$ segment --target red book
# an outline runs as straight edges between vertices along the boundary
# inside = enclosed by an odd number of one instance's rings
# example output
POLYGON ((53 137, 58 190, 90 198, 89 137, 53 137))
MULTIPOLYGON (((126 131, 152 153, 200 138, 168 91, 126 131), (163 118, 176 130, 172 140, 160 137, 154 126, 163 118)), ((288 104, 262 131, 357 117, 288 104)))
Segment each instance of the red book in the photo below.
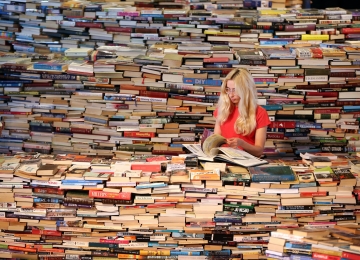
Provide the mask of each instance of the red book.
POLYGON ((325 191, 320 191, 316 192, 302 192, 300 193, 300 197, 312 197, 327 196, 327 192, 325 191))
POLYGON ((147 163, 148 162, 161 161, 167 161, 167 158, 164 156, 157 156, 155 157, 150 157, 146 158, 147 163))
POLYGON ((315 24, 313 25, 301 25, 301 22, 300 25, 286 25, 285 27, 285 31, 289 32, 306 31, 311 31, 315 30, 316 26, 315 24))
POLYGON ((168 98, 168 93, 164 92, 158 92, 152 91, 140 90, 139 92, 140 96, 154 97, 157 98, 168 98))
POLYGON ((101 198, 114 199, 127 200, 131 200, 131 194, 130 192, 126 192, 114 193, 100 191, 94 190, 90 190, 89 193, 89 197, 94 198, 101 198))
POLYGON ((131 170, 140 170, 150 172, 148 171, 155 172, 160 172, 161 170, 161 164, 159 163, 155 164, 145 163, 141 164, 137 163, 133 163, 131 166, 131 170))
POLYGON ((104 239, 100 239, 100 243, 115 244, 129 244, 129 240, 118 240, 104 239))
POLYGON ((360 28, 343 28, 342 31, 343 34, 358 33, 360 33, 360 28))
POLYGON ((272 121, 269 126, 269 128, 295 128, 296 124, 295 121, 272 121))
POLYGON ((257 82, 275 82, 278 80, 275 78, 254 78, 254 81, 257 82))
POLYGON ((50 248, 38 248, 38 250, 37 248, 38 252, 42 252, 53 253, 64 253, 64 249, 50 248))
POLYGON ((87 134, 91 134, 92 132, 92 130, 91 129, 77 128, 70 128, 70 132, 73 133, 87 134))
POLYGON ((27 68, 28 66, 24 64, 25 65, 17 64, 5 63, 6 64, 2 64, 1 67, 2 68, 8 69, 21 70, 27 70, 27 68))
POLYGON ((354 77, 357 75, 353 72, 330 72, 330 77, 354 77))
POLYGON ((9 111, 1 111, 1 114, 16 115, 29 115, 33 113, 31 112, 25 112, 9 111))
POLYGON ((63 195, 65 191, 63 190, 61 190, 57 188, 34 188, 33 192, 36 193, 45 193, 52 194, 63 195))
POLYGON ((102 23, 94 23, 80 22, 76 22, 75 25, 75 27, 81 27, 96 28, 102 28, 102 23))
POLYGON ((8 249, 11 250, 18 251, 27 252, 36 253, 37 251, 38 250, 33 248, 29 248, 14 246, 10 246, 9 244, 8 249))
POLYGON ((173 116, 176 114, 173 112, 159 112, 156 114, 160 117, 173 116))
POLYGON ((280 132, 267 132, 267 139, 284 139, 284 133, 280 132))
POLYGON ((164 14, 164 18, 172 18, 185 17, 188 15, 184 14, 164 14))
POLYGON ((308 92, 307 91, 306 96, 317 96, 321 97, 319 96, 328 97, 338 97, 338 92, 334 92, 330 91, 332 92, 328 91, 330 92, 308 92))
POLYGON ((144 138, 148 138, 155 137, 155 133, 151 132, 130 132, 124 131, 126 132, 123 132, 124 137, 133 137, 144 138))
POLYGON ((157 155, 174 155, 185 154, 185 152, 183 151, 176 151, 160 150, 152 150, 152 154, 157 155))
POLYGON ((312 255, 312 258, 315 260, 341 260, 341 257, 337 256, 333 256, 324 254, 316 253, 315 251, 312 255))
POLYGON ((322 48, 310 48, 313 55, 312 54, 313 58, 321 58, 323 57, 323 53, 321 49, 322 48))
POLYGON ((355 101, 356 100, 352 101, 336 101, 336 105, 338 106, 351 105, 360 105, 360 101, 355 101))
POLYGON ((324 112, 324 114, 331 113, 340 113, 341 111, 341 109, 329 109, 325 108, 323 109, 316 109, 315 108, 314 113, 319 113, 323 114, 324 112))
POLYGON ((106 27, 105 29, 106 31, 115 32, 127 32, 131 33, 132 32, 132 28, 128 28, 116 27, 106 27))
POLYGON ((112 107, 118 109, 129 109, 129 104, 112 104, 112 107))
POLYGON ((352 252, 347 252, 343 251, 342 253, 342 257, 350 260, 359 260, 360 258, 360 254, 350 253, 352 252))
POLYGON ((32 229, 32 234, 43 235, 59 236, 60 237, 62 236, 62 232, 59 231, 47 230, 32 229))

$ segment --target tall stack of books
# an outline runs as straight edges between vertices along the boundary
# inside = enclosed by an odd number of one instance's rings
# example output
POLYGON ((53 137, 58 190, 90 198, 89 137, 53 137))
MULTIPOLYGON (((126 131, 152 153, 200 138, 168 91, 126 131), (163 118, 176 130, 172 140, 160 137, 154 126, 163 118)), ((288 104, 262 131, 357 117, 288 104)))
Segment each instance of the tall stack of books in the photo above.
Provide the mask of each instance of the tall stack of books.
POLYGON ((0 25, 3 48, 10 50, 0 54, 1 75, 0 86, 2 91, 0 109, 4 124, 0 140, 0 152, 13 153, 22 151, 60 154, 67 153, 86 155, 130 156, 140 154, 154 154, 177 155, 185 153, 182 144, 197 142, 204 129, 213 129, 215 121, 212 115, 219 97, 222 80, 231 69, 245 67, 252 73, 258 89, 259 104, 267 110, 272 122, 268 129, 265 153, 269 156, 292 156, 307 152, 323 152, 346 153, 358 151, 359 111, 359 32, 358 23, 360 13, 331 7, 325 10, 298 10, 268 7, 271 1, 267 1, 267 7, 259 7, 261 1, 214 1, 210 3, 177 1, 128 2, 93 4, 86 2, 47 2, 19 4, 14 0, 3 6, 0 25))
POLYGON ((321 155, 307 154, 308 158, 298 161, 282 159, 269 160, 269 164, 246 168, 219 163, 199 161, 194 156, 134 156, 127 160, 123 158, 95 157, 68 154, 50 155, 35 153, 24 153, 0 158, 0 246, 0 259, 95 259, 167 259, 192 260, 212 258, 218 259, 312 259, 324 259, 325 255, 355 259, 349 256, 359 256, 358 240, 358 195, 359 187, 357 163, 358 157, 347 158, 347 165, 337 166, 325 162, 336 162, 338 158, 330 153, 321 155), (337 248, 329 249, 331 243, 337 248))

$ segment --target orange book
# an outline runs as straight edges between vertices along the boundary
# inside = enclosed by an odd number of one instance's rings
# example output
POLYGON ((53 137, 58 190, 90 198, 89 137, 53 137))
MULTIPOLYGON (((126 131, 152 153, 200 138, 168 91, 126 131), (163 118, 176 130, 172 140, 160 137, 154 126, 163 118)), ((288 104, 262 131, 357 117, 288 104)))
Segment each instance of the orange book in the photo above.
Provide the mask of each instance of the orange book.
POLYGON ((127 200, 131 200, 131 194, 130 192, 126 192, 114 193, 100 191, 94 190, 90 190, 89 193, 89 197, 92 198, 103 198, 114 199, 127 200))

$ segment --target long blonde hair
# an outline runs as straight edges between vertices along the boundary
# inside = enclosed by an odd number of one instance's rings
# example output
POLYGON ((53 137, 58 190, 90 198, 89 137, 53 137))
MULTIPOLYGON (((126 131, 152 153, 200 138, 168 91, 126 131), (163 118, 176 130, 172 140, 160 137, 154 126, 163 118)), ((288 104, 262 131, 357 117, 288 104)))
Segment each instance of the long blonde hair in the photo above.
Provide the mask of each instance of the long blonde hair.
POLYGON ((222 124, 227 120, 230 114, 234 110, 235 106, 231 101, 226 91, 228 81, 233 80, 235 84, 235 92, 240 98, 239 105, 238 103, 239 116, 236 121, 234 127, 235 132, 239 134, 247 135, 254 131, 256 127, 257 93, 255 83, 252 76, 248 70, 242 68, 238 68, 231 71, 226 77, 223 81, 221 88, 221 92, 219 100, 217 105, 218 109, 218 114, 217 119, 222 124))

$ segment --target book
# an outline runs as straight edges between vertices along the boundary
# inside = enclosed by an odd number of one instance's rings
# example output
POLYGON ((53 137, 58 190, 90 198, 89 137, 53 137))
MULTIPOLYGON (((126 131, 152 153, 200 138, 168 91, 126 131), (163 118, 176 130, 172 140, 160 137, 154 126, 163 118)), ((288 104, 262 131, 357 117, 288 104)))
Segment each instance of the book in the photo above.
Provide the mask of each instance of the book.
MULTIPOLYGON (((198 160, 212 161, 216 161, 216 160, 230 163, 247 167, 264 164, 268 163, 267 161, 256 157, 242 150, 229 147, 215 147, 211 149, 210 156, 206 154, 202 149, 200 144, 183 144, 189 151, 198 156, 198 160)), ((216 143, 212 143, 213 146, 216 143)), ((207 141, 205 140, 204 144, 207 141)))
POLYGON ((310 160, 313 166, 318 167, 320 167, 331 166, 332 164, 331 160, 328 157, 314 156, 310 158, 310 160))
POLYGON ((288 181, 292 181, 296 180, 296 176, 291 167, 287 166, 277 165, 273 165, 275 166, 262 166, 250 167, 249 170, 253 182, 277 182, 288 181))
POLYGON ((58 168, 58 166, 56 165, 51 164, 47 164, 45 165, 41 165, 38 170, 37 169, 36 175, 41 176, 52 176, 57 172, 58 168))

